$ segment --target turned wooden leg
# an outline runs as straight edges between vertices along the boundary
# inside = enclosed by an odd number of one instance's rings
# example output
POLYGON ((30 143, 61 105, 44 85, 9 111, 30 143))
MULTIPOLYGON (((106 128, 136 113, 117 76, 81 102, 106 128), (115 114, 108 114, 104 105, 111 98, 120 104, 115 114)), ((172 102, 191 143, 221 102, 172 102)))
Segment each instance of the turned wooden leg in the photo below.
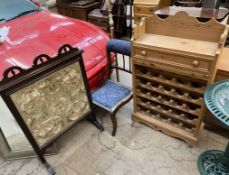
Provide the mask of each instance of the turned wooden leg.
POLYGON ((111 118, 113 126, 112 136, 115 136, 116 135, 117 127, 117 120, 116 115, 120 108, 129 102, 133 97, 133 95, 131 94, 126 101, 125 101, 116 108, 113 112, 112 114, 111 112, 111 118))
POLYGON ((117 123, 116 112, 115 112, 111 114, 111 118, 113 126, 112 136, 115 136, 116 135, 117 127, 117 123))

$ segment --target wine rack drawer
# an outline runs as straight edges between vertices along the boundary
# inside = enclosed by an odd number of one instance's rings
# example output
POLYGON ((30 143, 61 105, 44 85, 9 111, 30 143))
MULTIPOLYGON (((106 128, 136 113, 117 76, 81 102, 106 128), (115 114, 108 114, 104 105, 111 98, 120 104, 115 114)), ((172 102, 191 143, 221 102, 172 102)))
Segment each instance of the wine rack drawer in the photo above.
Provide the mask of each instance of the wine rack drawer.
POLYGON ((211 68, 211 61, 208 61, 195 58, 180 56, 179 55, 165 54, 158 52, 151 51, 147 49, 135 48, 134 51, 134 61, 141 62, 141 63, 148 62, 149 66, 153 66, 158 65, 163 66, 163 68, 171 69, 174 72, 188 72, 186 73, 190 75, 195 74, 198 76, 202 79, 208 79, 210 74, 209 75, 211 68))
POLYGON ((146 67, 149 67, 155 69, 165 70, 171 73, 182 74, 180 75, 188 76, 188 77, 202 80, 206 80, 206 82, 209 78, 209 73, 206 73, 198 71, 194 71, 190 69, 182 69, 181 67, 177 67, 167 64, 169 65, 167 65, 163 63, 159 63, 151 61, 147 61, 147 59, 133 59, 134 64, 142 65, 146 67), (144 62, 142 61, 144 60, 144 62))

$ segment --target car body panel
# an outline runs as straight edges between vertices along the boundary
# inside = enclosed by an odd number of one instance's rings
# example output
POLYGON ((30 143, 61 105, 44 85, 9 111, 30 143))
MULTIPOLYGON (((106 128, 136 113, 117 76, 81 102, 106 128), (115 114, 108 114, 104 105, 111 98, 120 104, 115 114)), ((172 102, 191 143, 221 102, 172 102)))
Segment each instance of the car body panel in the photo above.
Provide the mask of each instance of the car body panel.
POLYGON ((0 28, 5 26, 10 28, 7 41, 0 43, 0 80, 5 69, 12 66, 19 66, 23 68, 27 68, 31 67, 34 58, 42 53, 47 54, 50 56, 56 56, 58 48, 64 44, 69 44, 84 50, 83 58, 89 83, 91 89, 95 88, 97 85, 95 78, 98 82, 103 80, 107 75, 106 66, 107 68, 106 49, 106 42, 110 39, 107 35, 97 27, 86 22, 58 15, 44 10, 44 11, 39 12, 20 17, 8 22, 0 23, 0 28))

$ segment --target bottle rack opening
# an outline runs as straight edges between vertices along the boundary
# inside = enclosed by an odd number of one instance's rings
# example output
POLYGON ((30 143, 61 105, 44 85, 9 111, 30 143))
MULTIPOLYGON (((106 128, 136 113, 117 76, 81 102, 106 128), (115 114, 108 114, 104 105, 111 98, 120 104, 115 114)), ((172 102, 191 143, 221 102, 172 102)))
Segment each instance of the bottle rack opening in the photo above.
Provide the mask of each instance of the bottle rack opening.
POLYGON ((198 131, 197 129, 202 116, 203 100, 203 94, 206 87, 207 82, 205 81, 188 78, 184 78, 184 76, 160 70, 150 68, 139 65, 135 65, 135 70, 136 74, 135 81, 135 89, 137 112, 155 119, 156 120, 166 123, 176 128, 181 129, 194 136, 197 135, 198 131))

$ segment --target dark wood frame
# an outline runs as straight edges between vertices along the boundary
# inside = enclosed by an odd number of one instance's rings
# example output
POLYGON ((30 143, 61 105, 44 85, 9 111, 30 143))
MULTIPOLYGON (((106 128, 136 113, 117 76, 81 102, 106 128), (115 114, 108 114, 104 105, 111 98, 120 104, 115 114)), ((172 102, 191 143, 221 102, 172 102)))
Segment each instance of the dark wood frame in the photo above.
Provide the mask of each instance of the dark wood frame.
POLYGON ((85 117, 88 117, 88 120, 95 124, 97 128, 103 131, 103 127, 96 121, 96 117, 93 108, 92 101, 86 75, 85 69, 82 58, 82 53, 83 51, 76 48, 71 47, 70 45, 66 44, 61 47, 58 51, 57 57, 52 58, 47 55, 43 54, 40 55, 34 59, 33 66, 29 69, 25 70, 19 67, 15 66, 6 69, 3 75, 3 79, 0 83, 0 94, 19 125, 41 161, 47 169, 50 175, 55 174, 54 168, 48 163, 44 157, 44 150, 52 143, 58 138, 71 128, 82 119, 85 117), (81 69, 82 76, 83 78, 91 111, 86 114, 75 121, 68 127, 66 129, 43 145, 39 146, 19 112, 14 103, 10 97, 10 95, 19 90, 45 77, 74 63, 79 62, 81 69), (9 77, 10 72, 14 76, 9 77))

